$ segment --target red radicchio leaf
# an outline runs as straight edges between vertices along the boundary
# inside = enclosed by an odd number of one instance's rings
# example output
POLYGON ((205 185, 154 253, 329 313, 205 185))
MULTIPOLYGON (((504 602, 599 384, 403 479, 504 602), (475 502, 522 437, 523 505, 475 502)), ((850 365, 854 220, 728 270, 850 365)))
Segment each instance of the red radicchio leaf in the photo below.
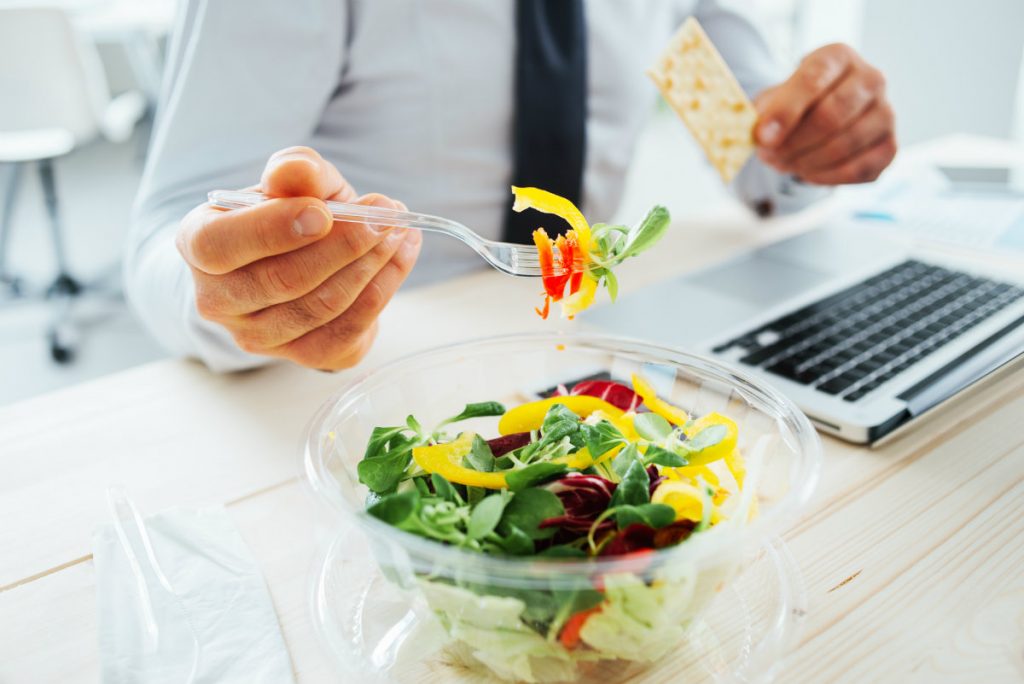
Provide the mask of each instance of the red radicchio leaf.
POLYGON ((574 386, 570 394, 575 395, 585 395, 597 397, 609 403, 623 411, 635 411, 639 406, 642 400, 632 389, 623 384, 611 381, 597 380, 579 382, 574 386))
POLYGON ((530 443, 530 432, 518 432, 492 439, 486 441, 496 459, 497 458, 526 445, 530 443))
MULTIPOLYGON (((576 534, 586 534, 596 519, 607 509, 616 487, 615 483, 598 476, 579 473, 571 473, 548 485, 547 489, 559 497, 565 510, 565 515, 545 519, 540 523, 539 528, 554 527, 576 534)), ((598 526, 598 531, 603 531, 614 527, 614 521, 609 518, 598 526)))
POLYGON ((619 556, 645 549, 649 550, 654 549, 655 529, 641 523, 634 523, 629 525, 619 533, 601 549, 600 556, 619 556))
POLYGON ((655 548, 662 548, 676 545, 687 539, 691 535, 697 524, 693 521, 684 519, 673 523, 665 527, 656 530, 654 536, 654 544, 655 548))
POLYGON ((659 474, 658 468, 652 464, 646 468, 649 479, 649 496, 653 496, 655 489, 668 478, 666 476, 659 474))

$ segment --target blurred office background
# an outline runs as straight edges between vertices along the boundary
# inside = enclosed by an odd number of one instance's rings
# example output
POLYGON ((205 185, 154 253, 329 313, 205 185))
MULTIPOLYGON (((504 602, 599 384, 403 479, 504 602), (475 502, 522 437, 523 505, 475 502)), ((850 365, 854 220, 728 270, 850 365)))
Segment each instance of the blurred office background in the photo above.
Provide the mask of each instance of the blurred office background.
MULTIPOLYGON (((162 357, 161 350, 134 321, 118 295, 119 258, 144 160, 146 143, 159 91, 164 52, 174 19, 176 0, 53 0, 37 6, 62 9, 82 49, 73 55, 35 54, 45 42, 5 22, 4 9, 37 5, 32 0, 0 0, 0 106, 6 114, 0 117, 0 207, 13 206, 0 274, 0 403, 23 398, 162 357), (31 127, 33 107, 61 106, 62 82, 86 83, 95 121, 68 121, 75 132, 46 131, 28 139, 11 131, 31 127), (66 271, 76 281, 57 284, 57 297, 43 298, 59 270, 47 209, 46 174, 34 163, 23 163, 15 183, 12 160, 51 156, 66 271), (21 87, 38 78, 55 85, 47 99, 23 102, 21 87), (66 293, 78 283, 87 291, 68 309, 66 293)), ((955 133, 968 133, 1024 142, 1024 2, 1014 0, 746 0, 763 18, 766 32, 784 64, 794 64, 806 51, 837 40, 852 44, 887 74, 903 146, 955 133)), ((676 215, 719 211, 731 201, 679 123, 665 107, 655 107, 652 88, 652 117, 643 135, 620 213, 624 217, 638 214, 653 201, 668 202, 676 215)))

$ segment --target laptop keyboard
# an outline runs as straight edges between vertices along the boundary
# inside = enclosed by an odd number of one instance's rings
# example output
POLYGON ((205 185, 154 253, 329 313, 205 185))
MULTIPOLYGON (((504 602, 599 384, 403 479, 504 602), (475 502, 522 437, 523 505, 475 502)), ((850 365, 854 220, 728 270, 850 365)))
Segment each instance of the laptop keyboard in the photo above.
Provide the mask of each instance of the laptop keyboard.
POLYGON ((909 260, 835 294, 782 317, 716 348, 716 353, 739 347, 745 354, 740 361, 851 402, 857 400, 1024 296, 1023 288, 916 261, 909 260))

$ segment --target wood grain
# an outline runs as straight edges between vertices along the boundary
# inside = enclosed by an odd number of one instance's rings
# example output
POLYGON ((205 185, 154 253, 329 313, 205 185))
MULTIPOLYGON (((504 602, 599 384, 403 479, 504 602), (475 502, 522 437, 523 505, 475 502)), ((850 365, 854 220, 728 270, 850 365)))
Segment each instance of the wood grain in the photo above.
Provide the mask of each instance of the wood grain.
MULTIPOLYGON (((361 369, 331 376, 282 365, 235 376, 215 376, 193 363, 167 360, 0 409, 0 682, 91 682, 97 679, 95 584, 90 553, 92 528, 107 517, 103 492, 109 484, 122 483, 146 512, 173 505, 225 504, 265 573, 300 683, 337 681, 333 665, 317 641, 307 605, 311 565, 333 530, 299 480, 299 440, 306 422, 323 400, 361 369)), ((781 682, 1008 682, 1024 680, 1024 457, 1024 371, 999 378, 931 416, 913 430, 874 450, 826 439, 823 478, 806 512, 785 537, 804 575, 811 603, 804 636, 779 673, 781 682)), ((421 348, 462 338, 570 325, 563 321, 540 322, 532 314, 538 287, 489 272, 402 294, 384 314, 379 341, 363 369, 421 348)), ((753 226, 743 216, 675 224, 664 246, 642 263, 627 264, 620 278, 627 291, 808 228, 821 213, 753 226)), ((671 663, 646 681, 676 682, 671 663)), ((440 671, 437 681, 453 681, 450 671, 440 671)))

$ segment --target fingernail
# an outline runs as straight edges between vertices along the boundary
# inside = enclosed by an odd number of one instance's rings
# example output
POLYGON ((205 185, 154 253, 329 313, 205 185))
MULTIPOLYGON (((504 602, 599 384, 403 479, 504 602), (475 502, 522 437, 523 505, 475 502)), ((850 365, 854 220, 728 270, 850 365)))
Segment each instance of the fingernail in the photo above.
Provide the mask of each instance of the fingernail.
MULTIPOLYGON (((386 209, 395 209, 404 210, 404 208, 400 209, 400 203, 387 197, 387 196, 377 193, 368 193, 360 198, 358 202, 366 205, 378 207, 386 209)), ((366 224, 372 229, 378 232, 394 232, 401 236, 407 232, 407 229, 389 226, 385 226, 366 224)))
POLYGON ((321 207, 314 205, 309 205, 299 214, 294 223, 294 230, 298 235, 306 237, 316 236, 324 233, 330 228, 332 221, 331 216, 321 207))
POLYGON ((772 145, 776 143, 781 132, 781 126, 776 120, 770 120, 760 126, 758 136, 761 143, 768 145, 772 145))
POLYGON ((386 238, 389 244, 396 245, 404 241, 409 229, 400 227, 396 227, 388 229, 389 233, 386 238))
POLYGON ((394 208, 394 205, 392 201, 384 195, 377 193, 369 193, 363 196, 357 201, 366 205, 384 208, 394 208))

